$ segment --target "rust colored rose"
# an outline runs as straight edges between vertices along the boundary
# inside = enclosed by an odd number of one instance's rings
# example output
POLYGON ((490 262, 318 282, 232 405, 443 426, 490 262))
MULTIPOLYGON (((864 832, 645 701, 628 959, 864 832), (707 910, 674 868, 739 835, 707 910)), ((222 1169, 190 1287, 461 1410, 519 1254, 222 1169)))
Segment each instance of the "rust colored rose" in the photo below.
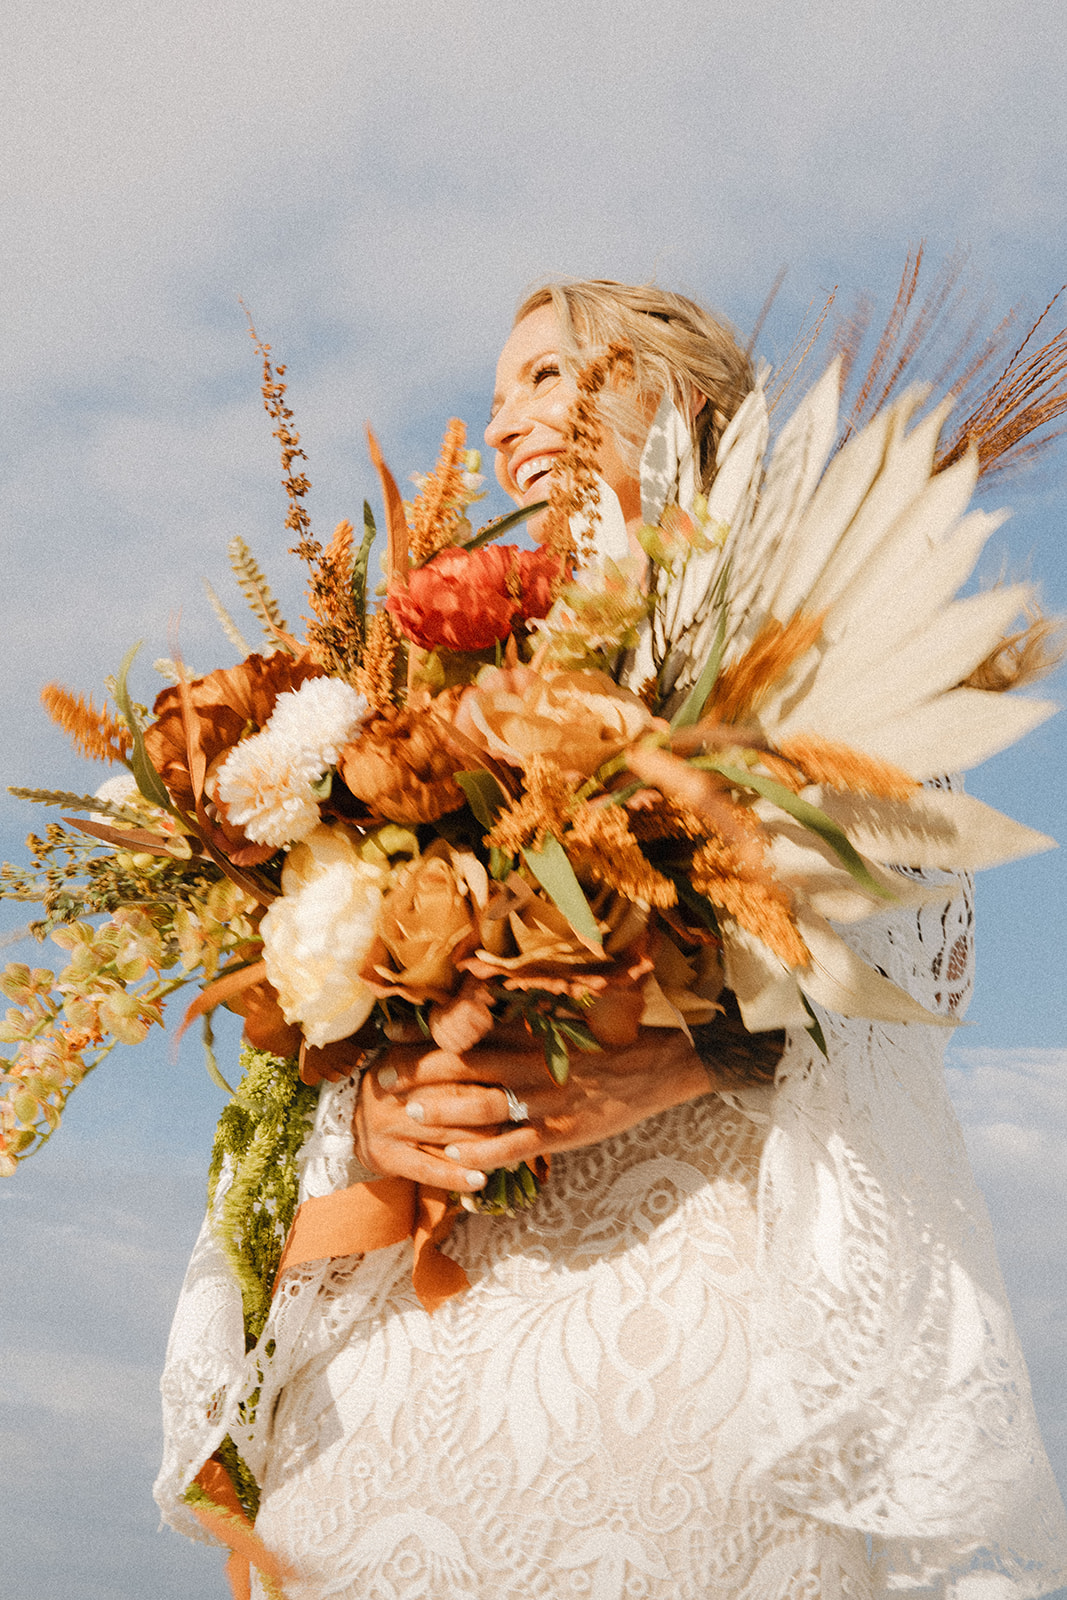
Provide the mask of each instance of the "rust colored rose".
POLYGON ((545 617, 551 607, 554 585, 561 573, 560 557, 545 548, 529 551, 516 546, 488 545, 474 551, 450 547, 422 567, 407 574, 405 586, 392 589, 385 606, 404 636, 426 649, 444 648, 460 651, 482 651, 507 638, 515 621, 545 617))
POLYGON ((342 750, 338 767, 348 789, 378 816, 402 823, 430 822, 463 806, 466 797, 453 778, 469 764, 448 741, 448 712, 455 698, 445 693, 438 700, 413 704, 402 710, 390 710, 364 724, 357 739, 342 750))
POLYGON ((476 913, 488 903, 488 876, 473 854, 454 850, 443 841, 435 841, 428 852, 406 868, 384 899, 378 917, 377 938, 363 966, 363 976, 381 993, 403 995, 416 1003, 447 1000, 458 985, 461 976, 456 962, 478 944, 476 913))
POLYGON ((666 724, 652 717, 641 700, 599 671, 566 671, 548 675, 519 664, 509 668, 485 668, 463 696, 455 719, 457 729, 498 759, 523 769, 535 755, 547 757, 566 773, 584 779, 648 731, 666 729, 666 724))
POLYGON ((299 1026, 287 1024, 279 1002, 277 992, 266 978, 259 983, 245 988, 225 1002, 227 1009, 244 1018, 244 1037, 254 1047, 282 1057, 296 1056, 301 1047, 302 1035, 299 1026))
MULTIPOLYGON (((295 658, 280 652, 270 656, 252 655, 233 668, 221 669, 191 681, 188 686, 195 723, 208 770, 248 733, 259 731, 268 721, 280 694, 296 689, 309 678, 323 676, 325 671, 307 656, 295 658)), ((188 750, 178 686, 170 686, 159 693, 154 704, 155 721, 145 730, 144 743, 149 758, 177 805, 190 813, 196 805, 189 769, 188 750)))

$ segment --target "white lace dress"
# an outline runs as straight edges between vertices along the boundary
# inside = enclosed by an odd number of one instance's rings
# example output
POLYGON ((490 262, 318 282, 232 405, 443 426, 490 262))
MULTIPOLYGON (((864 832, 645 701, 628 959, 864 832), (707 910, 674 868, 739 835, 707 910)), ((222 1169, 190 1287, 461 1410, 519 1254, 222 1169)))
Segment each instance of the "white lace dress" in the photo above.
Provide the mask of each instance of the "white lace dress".
MULTIPOLYGON (((829 1061, 803 1032, 790 1039, 775 1089, 692 1101, 603 1144, 557 1159, 538 1205, 516 1219, 464 1217, 447 1246, 469 1273, 472 1288, 429 1317, 411 1291, 409 1245, 289 1273, 257 1350, 244 1357, 239 1298, 206 1224, 179 1304, 164 1381, 169 1447, 157 1491, 169 1521, 200 1533, 177 1496, 228 1431, 264 1489, 257 1532, 301 1574, 285 1587, 292 1600, 639 1600, 857 1600, 911 1594, 971 1600, 1026 1600, 1067 1582, 1067 1522, 1038 1433, 985 1214, 942 1081, 943 1030, 823 1018, 829 1061)), ((849 931, 859 951, 934 1009, 956 1011, 965 1003, 971 972, 969 903, 961 896, 849 931)), ((325 1088, 304 1157, 302 1194, 322 1194, 347 1182, 353 1085, 325 1088)))

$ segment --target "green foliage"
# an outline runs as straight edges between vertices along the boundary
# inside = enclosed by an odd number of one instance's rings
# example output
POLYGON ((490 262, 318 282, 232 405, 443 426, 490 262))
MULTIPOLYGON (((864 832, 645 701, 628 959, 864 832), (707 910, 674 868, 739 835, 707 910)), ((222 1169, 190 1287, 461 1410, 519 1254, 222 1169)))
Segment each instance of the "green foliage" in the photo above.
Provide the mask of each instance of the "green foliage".
POLYGON ((468 804, 476 819, 485 830, 492 828, 499 813, 506 803, 506 798, 498 782, 489 771, 481 769, 456 773, 455 780, 466 796, 468 804))
POLYGON ((94 795, 83 795, 70 791, 9 786, 9 793, 20 799, 24 799, 32 802, 62 807, 68 810, 93 812, 113 819, 128 826, 144 827, 145 817, 133 807, 108 801, 94 795))
POLYGON ((254 1524, 258 1512, 260 1499, 260 1487, 250 1468, 240 1455, 232 1439, 227 1434, 216 1453, 221 1463, 225 1468, 233 1484, 237 1497, 250 1521, 254 1524))
POLYGON ((872 876, 862 858, 850 842, 841 827, 824 812, 781 784, 749 770, 738 768, 715 757, 693 757, 691 764, 702 769, 717 772, 738 788, 749 788, 778 806, 795 820, 819 836, 830 846, 857 883, 871 894, 884 901, 893 901, 895 897, 872 876))
POLYGON ((271 1291, 284 1242, 296 1211, 298 1192, 296 1157, 311 1126, 319 1091, 300 1082, 295 1058, 286 1059, 245 1045, 240 1055, 244 1076, 218 1123, 210 1168, 209 1197, 214 1207, 224 1165, 232 1177, 216 1211, 217 1235, 241 1290, 247 1349, 255 1346, 269 1313, 271 1291))
POLYGON ((581 939, 595 949, 602 946, 600 930, 584 892, 563 847, 552 834, 546 834, 542 850, 523 849, 523 856, 532 873, 581 939))
POLYGON ((141 646, 140 640, 126 654, 121 664, 114 691, 116 702, 133 741, 129 764, 141 794, 151 803, 168 812, 174 810, 168 793, 161 779, 149 760, 145 749, 141 722, 127 688, 127 676, 133 661, 141 646))

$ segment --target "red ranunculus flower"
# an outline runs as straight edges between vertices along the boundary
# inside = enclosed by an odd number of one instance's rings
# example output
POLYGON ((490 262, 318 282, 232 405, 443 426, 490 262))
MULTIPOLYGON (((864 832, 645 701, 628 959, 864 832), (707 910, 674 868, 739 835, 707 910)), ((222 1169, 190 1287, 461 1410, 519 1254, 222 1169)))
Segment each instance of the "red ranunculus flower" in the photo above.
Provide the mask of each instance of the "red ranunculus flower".
POLYGON ((404 636, 426 649, 444 648, 467 651, 487 649, 508 636, 516 619, 543 618, 551 607, 553 585, 560 573, 560 557, 546 549, 528 551, 515 546, 488 545, 474 551, 448 548, 422 567, 407 574, 406 585, 393 588, 385 604, 404 636))

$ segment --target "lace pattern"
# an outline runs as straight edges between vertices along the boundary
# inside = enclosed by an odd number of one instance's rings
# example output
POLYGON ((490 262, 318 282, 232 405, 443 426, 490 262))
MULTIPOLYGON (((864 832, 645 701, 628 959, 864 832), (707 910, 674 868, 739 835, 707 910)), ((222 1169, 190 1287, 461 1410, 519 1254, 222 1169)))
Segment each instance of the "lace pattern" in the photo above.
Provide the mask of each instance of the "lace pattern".
MULTIPOLYGON (((302 1570, 291 1600, 563 1596, 784 1600, 924 1594, 955 1600, 1028 1600, 1066 1581, 1067 1523, 1039 1438, 983 1207, 942 1081, 943 1030, 822 1017, 829 1061, 803 1032, 790 1036, 774 1092, 755 1088, 693 1101, 601 1145, 558 1158, 538 1206, 517 1218, 463 1217, 449 1247, 470 1273, 473 1288, 429 1318, 412 1295, 407 1245, 287 1274, 259 1347, 244 1359, 207 1234, 201 1237, 178 1312, 165 1385, 174 1437, 159 1494, 168 1518, 182 1519, 175 1495, 227 1430, 264 1488, 258 1532, 302 1570)), ((859 952, 935 1010, 960 1014, 970 991, 971 900, 946 878, 945 899, 849 930, 859 952)), ((326 1088, 303 1160, 302 1194, 321 1193, 348 1181, 353 1083, 326 1088)))

